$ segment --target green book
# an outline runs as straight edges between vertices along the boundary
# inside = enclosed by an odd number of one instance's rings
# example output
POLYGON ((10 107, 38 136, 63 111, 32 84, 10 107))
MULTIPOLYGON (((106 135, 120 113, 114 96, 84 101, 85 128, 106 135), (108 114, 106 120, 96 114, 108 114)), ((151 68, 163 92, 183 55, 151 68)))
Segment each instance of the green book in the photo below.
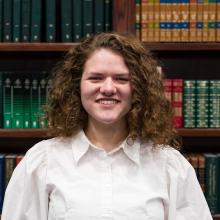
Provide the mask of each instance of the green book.
POLYGON ((22 26, 21 31, 21 38, 22 42, 30 42, 30 29, 31 13, 31 0, 22 0, 21 19, 22 26))
POLYGON ((39 87, 39 109, 40 107, 39 112, 39 127, 42 128, 46 128, 47 126, 47 122, 45 110, 44 108, 45 108, 47 96, 46 98, 46 89, 47 81, 45 76, 43 74, 40 80, 39 87))
POLYGON ((21 0, 13 0, 13 24, 12 28, 13 36, 13 42, 20 42, 21 40, 21 0))
POLYGON ((41 40, 41 31, 42 13, 42 5, 41 0, 32 0, 31 9, 31 42, 40 42, 41 40))
POLYGON ((72 9, 73 11, 72 15, 73 23, 73 42, 79 42, 82 37, 82 1, 77 0, 73 0, 73 5, 72 9))
POLYGON ((64 42, 71 42, 72 40, 72 0, 62 0, 61 3, 61 41, 64 42))
POLYGON ((11 102, 12 94, 12 81, 11 74, 7 73, 4 73, 3 76, 3 127, 6 128, 11 128, 12 126, 12 100, 11 102))
POLYGON ((6 42, 11 42, 12 40, 12 0, 3 0, 3 41, 6 42))
POLYGON ((218 185, 217 190, 217 213, 220 213, 220 186, 219 188, 220 184, 220 153, 218 153, 216 154, 218 167, 217 182, 217 187, 218 185))
POLYGON ((3 26, 3 0, 0 0, 0 42, 2 42, 2 36, 3 32, 2 34, 3 26))
POLYGON ((217 201, 218 189, 217 180, 219 172, 218 170, 219 170, 217 157, 215 154, 207 153, 206 153, 204 154, 205 158, 205 187, 206 185, 205 192, 205 196, 211 212, 212 214, 216 214, 217 212, 217 201))
POLYGON ((196 124, 196 81, 194 80, 184 80, 183 85, 183 120, 184 128, 195 128, 196 124))
POLYGON ((82 15, 83 21, 82 25, 83 33, 83 37, 90 37, 92 35, 93 31, 93 16, 94 18, 93 13, 93 0, 83 0, 83 17, 82 15))
POLYGON ((46 32, 46 42, 55 42, 56 40, 56 0, 46 0, 45 14, 46 32))
POLYGON ((220 126, 220 80, 210 80, 210 86, 209 90, 210 94, 209 99, 209 126, 212 128, 219 128, 220 126))
POLYGON ((196 80, 196 127, 199 128, 208 128, 209 126, 209 80, 196 80))
POLYGON ((12 98, 12 110, 13 108, 12 115, 12 128, 23 128, 24 121, 23 106, 23 91, 22 78, 20 77, 16 74, 17 75, 14 75, 13 85, 12 98))
POLYGON ((23 85, 24 83, 23 94, 23 101, 24 99, 23 103, 24 119, 24 128, 31 128, 31 80, 30 76, 26 76, 24 77, 24 81, 23 85))
POLYGON ((99 33, 104 31, 104 0, 94 0, 94 33, 99 33))
POLYGON ((39 128, 39 119, 38 121, 39 108, 38 91, 38 79, 34 78, 33 77, 31 84, 31 128, 39 128))
POLYGON ((105 32, 107 32, 111 31, 112 27, 112 1, 110 0, 104 0, 104 20, 105 32))
POLYGON ((0 72, 0 128, 3 128, 3 72, 0 72))

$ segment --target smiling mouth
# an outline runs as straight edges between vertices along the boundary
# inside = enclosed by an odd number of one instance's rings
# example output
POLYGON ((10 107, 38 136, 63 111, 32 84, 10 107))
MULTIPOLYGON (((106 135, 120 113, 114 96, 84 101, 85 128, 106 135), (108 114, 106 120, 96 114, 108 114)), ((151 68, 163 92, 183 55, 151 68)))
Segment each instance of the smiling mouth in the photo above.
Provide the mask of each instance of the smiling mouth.
POLYGON ((111 105, 119 103, 119 101, 117 100, 97 100, 96 102, 100 104, 109 105, 111 105))

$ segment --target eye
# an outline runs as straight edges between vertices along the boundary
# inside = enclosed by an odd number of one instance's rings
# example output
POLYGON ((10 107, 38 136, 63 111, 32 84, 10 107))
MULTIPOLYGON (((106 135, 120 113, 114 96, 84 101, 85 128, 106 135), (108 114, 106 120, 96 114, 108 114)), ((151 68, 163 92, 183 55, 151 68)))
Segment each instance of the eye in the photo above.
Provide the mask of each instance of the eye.
POLYGON ((89 80, 94 81, 102 80, 102 77, 100 76, 92 76, 88 78, 89 80))
POLYGON ((128 82, 129 80, 129 78, 127 77, 119 77, 121 76, 117 77, 116 76, 115 80, 121 82, 128 82))

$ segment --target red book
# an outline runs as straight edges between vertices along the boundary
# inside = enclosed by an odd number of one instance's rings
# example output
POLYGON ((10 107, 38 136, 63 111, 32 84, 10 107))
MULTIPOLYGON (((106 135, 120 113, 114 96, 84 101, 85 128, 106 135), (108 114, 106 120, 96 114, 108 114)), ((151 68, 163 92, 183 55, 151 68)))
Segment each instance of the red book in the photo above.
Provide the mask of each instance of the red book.
POLYGON ((182 113, 183 93, 183 80, 181 79, 173 79, 172 82, 172 105, 174 109, 174 127, 179 128, 183 127, 183 117, 182 113))

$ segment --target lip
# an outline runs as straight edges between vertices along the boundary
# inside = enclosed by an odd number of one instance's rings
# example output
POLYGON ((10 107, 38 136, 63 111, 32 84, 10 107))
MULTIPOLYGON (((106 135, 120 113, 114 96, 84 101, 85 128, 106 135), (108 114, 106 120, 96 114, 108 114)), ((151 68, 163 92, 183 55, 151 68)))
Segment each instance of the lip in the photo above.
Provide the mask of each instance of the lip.
POLYGON ((121 101, 117 99, 107 98, 102 98, 95 100, 95 102, 100 104, 102 104, 98 102, 102 101, 115 101, 116 103, 116 104, 120 102, 121 101))

